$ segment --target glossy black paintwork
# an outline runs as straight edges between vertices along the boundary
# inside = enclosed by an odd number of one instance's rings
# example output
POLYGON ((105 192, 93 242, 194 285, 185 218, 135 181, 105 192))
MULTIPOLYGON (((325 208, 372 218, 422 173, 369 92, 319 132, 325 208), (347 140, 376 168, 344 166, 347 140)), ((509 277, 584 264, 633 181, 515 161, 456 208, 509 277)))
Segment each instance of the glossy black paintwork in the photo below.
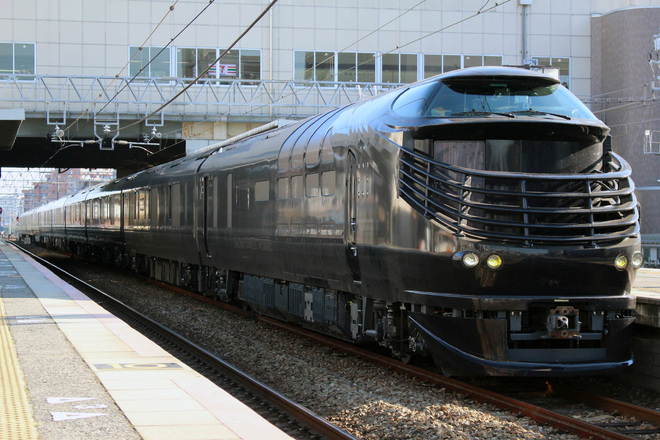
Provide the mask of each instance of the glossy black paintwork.
MULTIPOLYGON (((121 195, 120 224, 87 217, 87 224, 40 223, 35 212, 23 214, 20 234, 47 237, 53 234, 79 244, 121 247, 126 259, 156 258, 211 270, 226 270, 336 291, 385 302, 447 309, 463 304, 500 310, 524 310, 537 298, 592 298, 597 305, 618 310, 633 308, 628 294, 634 277, 633 269, 617 270, 612 263, 618 254, 632 255, 640 246, 637 216, 633 232, 621 239, 596 245, 588 240, 547 242, 486 238, 430 218, 401 194, 401 152, 413 151, 418 141, 509 139, 601 146, 609 129, 597 119, 570 119, 548 115, 432 117, 406 117, 392 110, 392 103, 408 89, 402 89, 237 142, 229 148, 215 149, 164 164, 42 207, 38 213, 81 203, 90 213, 95 199, 121 195), (453 262, 453 254, 470 249, 485 257, 494 252, 503 257, 503 266, 495 272, 482 264, 470 271, 453 262), (601 298, 626 299, 609 303, 601 298)), ((447 318, 436 324, 431 314, 417 316, 412 324, 426 334, 439 363, 444 355, 464 359, 453 364, 473 372, 524 374, 526 363, 506 364, 506 322, 460 321, 447 318), (466 329, 458 340, 444 331, 454 332, 466 329), (465 359, 489 357, 476 363, 465 359), (487 352, 473 347, 492 346, 487 352)), ((446 78, 517 77, 554 81, 531 72, 501 68, 482 68, 454 72, 410 86, 423 87, 446 78)), ((627 348, 617 347, 613 356, 574 368, 586 371, 616 367, 630 362, 627 348)), ((594 168, 590 164, 571 163, 576 170, 594 168)), ((556 372, 573 368, 558 362, 556 372)), ((613 338, 611 344, 625 344, 625 339, 613 338)))

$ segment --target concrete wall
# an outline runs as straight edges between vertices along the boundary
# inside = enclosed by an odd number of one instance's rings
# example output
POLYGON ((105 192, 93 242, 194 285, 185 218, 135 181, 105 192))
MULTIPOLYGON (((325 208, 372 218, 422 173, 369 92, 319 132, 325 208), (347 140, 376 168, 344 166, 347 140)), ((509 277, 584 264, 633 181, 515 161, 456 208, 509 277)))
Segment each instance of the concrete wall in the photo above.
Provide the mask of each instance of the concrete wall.
POLYGON ((633 177, 637 187, 644 188, 637 193, 642 207, 642 234, 660 233, 660 189, 657 182, 660 177, 660 155, 644 154, 644 130, 660 130, 660 101, 641 102, 653 96, 649 87, 652 77, 652 72, 648 62, 650 53, 654 47, 654 35, 660 33, 660 6, 641 8, 626 8, 592 18, 592 98, 610 101, 593 106, 596 115, 612 128, 613 148, 622 154, 630 163, 633 168, 633 177))

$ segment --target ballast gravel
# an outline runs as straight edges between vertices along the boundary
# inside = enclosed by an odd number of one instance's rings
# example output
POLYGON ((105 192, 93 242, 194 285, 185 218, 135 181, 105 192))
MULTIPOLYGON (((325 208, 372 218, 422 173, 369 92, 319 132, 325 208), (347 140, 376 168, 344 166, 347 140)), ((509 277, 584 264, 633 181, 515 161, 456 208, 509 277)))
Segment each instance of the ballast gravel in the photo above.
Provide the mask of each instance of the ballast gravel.
POLYGON ((578 438, 548 426, 541 425, 526 417, 518 417, 494 407, 474 401, 464 396, 367 362, 323 346, 263 323, 224 311, 214 306, 148 284, 131 276, 113 272, 112 277, 99 278, 97 272, 87 281, 105 290, 112 290, 118 299, 190 339, 290 398, 320 415, 358 438, 367 440, 396 439, 564 439, 578 438))
MULTIPOLYGON (((321 345, 258 321, 228 312, 211 305, 155 286, 128 272, 113 270, 101 273, 98 266, 77 262, 68 267, 80 277, 212 352, 360 439, 574 439, 578 437, 486 404, 472 400, 466 396, 435 386, 321 345)), ((660 397, 651 395, 651 406, 660 405, 660 397)))

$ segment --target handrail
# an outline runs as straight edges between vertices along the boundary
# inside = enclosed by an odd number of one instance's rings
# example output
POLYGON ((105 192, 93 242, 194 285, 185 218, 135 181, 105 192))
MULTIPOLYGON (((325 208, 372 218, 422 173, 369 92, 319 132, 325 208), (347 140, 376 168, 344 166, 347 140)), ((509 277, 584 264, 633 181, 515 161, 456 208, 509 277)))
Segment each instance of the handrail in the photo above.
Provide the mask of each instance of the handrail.
MULTIPOLYGON (((180 96, 162 112, 165 117, 206 116, 213 114, 241 115, 278 117, 305 116, 344 106, 366 98, 375 96, 401 85, 389 83, 362 83, 266 80, 239 80, 209 79, 201 81, 180 96)), ((35 113, 67 112, 71 115, 92 114, 103 109, 103 115, 114 115, 145 114, 166 102, 189 85, 192 79, 171 77, 142 77, 138 78, 102 76, 2 74, 0 78, 0 102, 15 104, 23 108, 33 117, 35 113)))

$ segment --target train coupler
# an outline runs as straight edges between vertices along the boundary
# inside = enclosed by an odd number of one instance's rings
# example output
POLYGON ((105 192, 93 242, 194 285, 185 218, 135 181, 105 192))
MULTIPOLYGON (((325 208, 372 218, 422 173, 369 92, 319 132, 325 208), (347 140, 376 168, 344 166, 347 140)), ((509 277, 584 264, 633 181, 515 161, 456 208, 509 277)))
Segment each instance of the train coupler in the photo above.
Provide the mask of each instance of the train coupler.
POLYGON ((542 337, 548 339, 577 339, 581 338, 580 331, 579 310, 571 306, 560 306, 549 311, 546 328, 548 332, 542 337))

